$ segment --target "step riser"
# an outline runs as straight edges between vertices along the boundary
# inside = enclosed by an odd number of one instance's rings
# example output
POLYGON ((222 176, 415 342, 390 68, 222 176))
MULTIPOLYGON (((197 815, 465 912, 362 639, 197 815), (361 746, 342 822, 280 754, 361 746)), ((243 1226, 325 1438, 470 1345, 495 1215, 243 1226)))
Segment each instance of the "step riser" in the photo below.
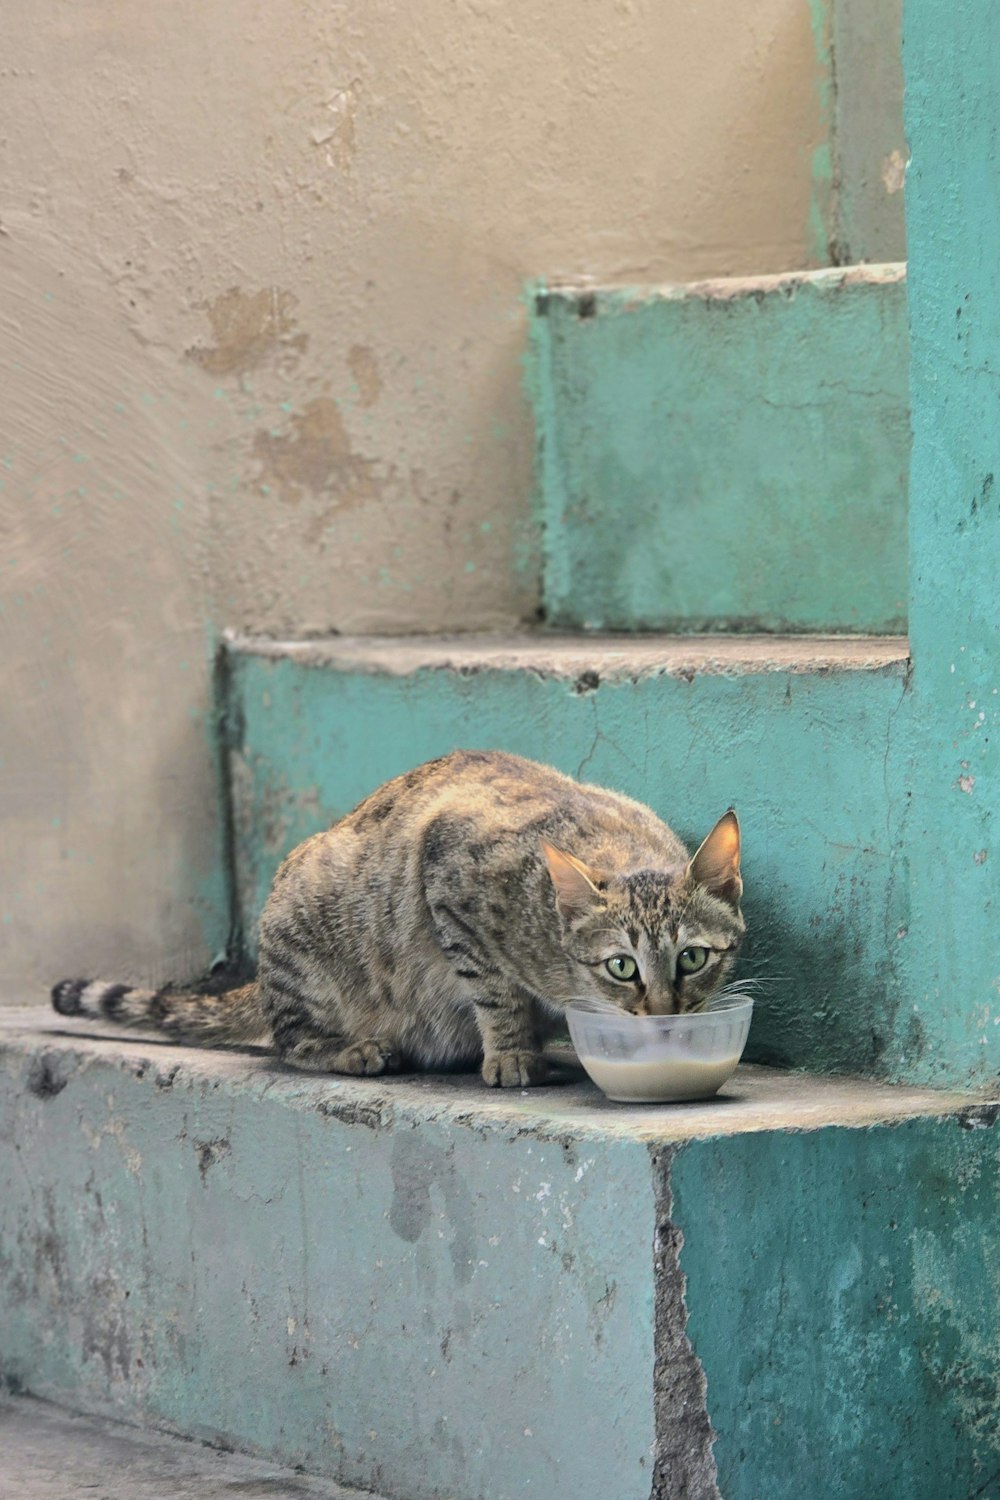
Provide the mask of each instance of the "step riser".
POLYGON ((338 1085, 261 1078, 229 1089, 178 1074, 169 1088, 169 1051, 140 1079, 100 1062, 73 1073, 57 1096, 39 1101, 26 1086, 29 1066, 3 1066, 6 1128, 18 1131, 21 1168, 7 1160, 2 1291, 3 1371, 32 1392, 106 1415, 166 1425, 182 1433, 244 1448, 406 1500, 495 1500, 531 1493, 562 1500, 593 1494, 647 1500, 654 1444, 653 1191, 647 1152, 602 1141, 599 1150, 420 1121, 362 1106, 337 1118, 338 1085))
POLYGON ((673 1172, 674 1214, 686 1234, 681 1262, 687 1277, 688 1332, 707 1376, 709 1413, 720 1435, 715 1447, 719 1489, 726 1500, 789 1496, 789 1500, 853 1500, 887 1494, 918 1500, 959 1500, 996 1493, 1000 1446, 996 1417, 1000 1378, 1000 1293, 995 1274, 996 1205, 1000 1196, 1000 1145, 996 1128, 968 1129, 950 1119, 908 1121, 893 1129, 757 1135, 698 1144, 678 1155, 673 1172))
POLYGON ((538 435, 539 512, 544 536, 543 600, 550 623, 567 628, 894 632, 905 628, 907 587, 908 357, 906 290, 901 267, 870 267, 658 290, 548 290, 534 297, 528 387, 538 435))
POLYGON ((691 842, 699 840, 728 806, 736 804, 744 826, 745 907, 751 931, 750 971, 775 978, 758 1004, 748 1056, 817 1070, 875 1073, 894 1019, 893 977, 898 933, 906 927, 906 874, 895 857, 899 799, 889 798, 885 767, 906 686, 901 666, 833 674, 777 671, 741 676, 646 677, 579 692, 580 682, 523 671, 424 670, 401 676, 235 654, 230 675, 231 777, 235 800, 236 880, 244 932, 251 948, 259 914, 277 863, 295 843, 341 816, 384 780, 457 746, 510 750, 645 800, 691 842))

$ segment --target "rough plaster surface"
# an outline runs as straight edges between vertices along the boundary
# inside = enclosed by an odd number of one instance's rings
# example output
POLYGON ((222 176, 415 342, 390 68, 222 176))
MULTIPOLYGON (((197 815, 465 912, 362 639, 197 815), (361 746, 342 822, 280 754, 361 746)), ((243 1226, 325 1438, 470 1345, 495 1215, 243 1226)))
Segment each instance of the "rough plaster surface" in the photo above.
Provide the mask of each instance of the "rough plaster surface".
MULTIPOLYGON (((56 207, 39 185, 39 207, 20 218, 3 205, 7 233, 0 235, 0 578, 0 764, 3 835, 0 839, 0 977, 42 1000, 55 972, 108 963, 134 977, 198 971, 225 940, 226 919, 213 758, 205 571, 207 515, 203 482, 207 424, 178 381, 173 357, 134 338, 107 267, 65 241, 48 222, 56 207)), ((69 239, 84 230, 64 203, 69 239)), ((26 81, 4 83, 14 94, 26 81)))
POLYGON ((9 811, 0 857, 4 976, 40 994, 55 973, 81 968, 156 978, 199 970, 225 939, 218 866, 208 734, 210 625, 272 630, 464 628, 505 625, 532 614, 538 599, 530 536, 532 433, 521 389, 524 281, 540 276, 646 280, 797 267, 808 258, 813 150, 826 130, 820 96, 825 74, 802 0, 752 0, 734 28, 725 0, 699 6, 479 4, 379 7, 309 0, 290 9, 244 0, 147 6, 38 0, 5 35, 0 374, 3 768, 9 811))

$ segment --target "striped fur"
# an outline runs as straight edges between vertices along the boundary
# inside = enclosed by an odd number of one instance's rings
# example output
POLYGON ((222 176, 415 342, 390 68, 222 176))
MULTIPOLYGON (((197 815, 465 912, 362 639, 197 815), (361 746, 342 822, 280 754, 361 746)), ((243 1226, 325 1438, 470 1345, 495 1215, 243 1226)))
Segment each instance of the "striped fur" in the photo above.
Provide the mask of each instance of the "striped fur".
POLYGON ((146 990, 95 981, 64 981, 51 992, 58 1011, 155 1028, 181 1042, 229 1046, 268 1037, 281 1060, 300 1069, 356 1074, 480 1065, 490 1085, 525 1086, 545 1079, 542 1043, 561 1025, 565 1004, 574 997, 597 996, 637 1013, 699 1009, 729 974, 745 926, 740 912, 739 835, 734 813, 726 814, 692 860, 680 839, 647 808, 616 793, 577 783, 549 768, 498 752, 457 752, 385 784, 331 829, 305 840, 278 870, 261 918, 257 980, 217 996, 146 990), (635 971, 630 983, 613 978, 606 964, 614 956, 628 958, 635 971), (707 954, 701 972, 684 974, 680 956, 695 948, 707 954))
POLYGON ((62 981, 53 987, 51 997, 54 1008, 62 1015, 108 1020, 116 1024, 162 1031, 175 1040, 195 1045, 218 1046, 237 1045, 266 1039, 269 1030, 260 1005, 258 987, 255 982, 217 995, 175 992, 168 988, 153 990, 116 983, 78 979, 62 981))

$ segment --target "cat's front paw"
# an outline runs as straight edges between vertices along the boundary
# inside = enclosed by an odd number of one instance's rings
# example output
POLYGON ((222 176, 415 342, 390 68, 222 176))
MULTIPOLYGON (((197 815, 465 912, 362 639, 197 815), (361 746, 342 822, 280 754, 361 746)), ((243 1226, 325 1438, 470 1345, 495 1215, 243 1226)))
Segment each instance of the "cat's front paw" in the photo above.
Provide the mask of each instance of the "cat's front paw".
POLYGON ((357 1076, 374 1076, 401 1070, 401 1059, 389 1044, 376 1039, 366 1039, 343 1048, 333 1060, 332 1071, 357 1076))
POLYGON ((483 1081, 490 1087, 527 1087, 543 1083, 546 1079, 548 1071, 546 1060, 540 1053, 527 1051, 510 1051, 506 1052, 490 1052, 485 1055, 482 1070, 483 1081))

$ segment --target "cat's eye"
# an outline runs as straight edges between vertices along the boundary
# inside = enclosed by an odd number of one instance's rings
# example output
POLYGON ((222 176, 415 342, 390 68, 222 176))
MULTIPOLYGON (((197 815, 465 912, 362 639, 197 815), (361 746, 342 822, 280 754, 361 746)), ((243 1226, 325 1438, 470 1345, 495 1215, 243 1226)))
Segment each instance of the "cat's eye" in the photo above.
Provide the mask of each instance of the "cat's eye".
POLYGON ((703 947, 688 947, 681 952, 678 958, 678 969, 681 975, 692 975, 704 968, 708 960, 709 950, 703 947))
POLYGON ((605 966, 608 972, 614 979, 622 981, 630 981, 637 978, 638 970, 636 962, 631 956, 621 954, 611 957, 606 961, 605 966))

